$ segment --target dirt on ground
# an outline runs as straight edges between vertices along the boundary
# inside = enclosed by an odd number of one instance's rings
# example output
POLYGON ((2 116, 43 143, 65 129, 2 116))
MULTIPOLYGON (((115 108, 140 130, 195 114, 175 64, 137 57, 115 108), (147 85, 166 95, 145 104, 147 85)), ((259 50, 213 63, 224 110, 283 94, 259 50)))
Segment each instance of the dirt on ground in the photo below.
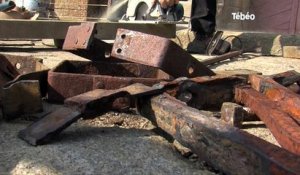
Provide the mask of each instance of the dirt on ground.
MULTIPOLYGON (((128 114, 111 112, 91 120, 80 120, 61 133, 59 137, 51 143, 46 145, 34 147, 29 145, 17 137, 18 132, 32 122, 22 119, 10 122, 0 121, 0 174, 11 174, 15 175, 20 174, 173 174, 218 174, 218 171, 212 169, 203 162, 199 161, 193 155, 186 159, 174 148, 173 144, 154 131, 154 127, 151 122, 134 112, 128 114)), ((249 69, 261 72, 268 75, 289 70, 293 70, 300 71, 300 60, 277 57, 264 57, 253 54, 246 54, 241 57, 211 66, 212 70, 222 70, 249 69)), ((3 53, 23 55, 32 55, 36 58, 42 58, 45 65, 51 68, 58 64, 61 60, 68 59, 84 60, 84 59, 67 52, 60 51, 51 47, 47 47, 40 41, 27 41, 17 48, 11 43, 12 47, 7 46, 7 41, 3 41, 2 45, 6 44, 6 48, 0 50, 3 53), (39 48, 33 50, 32 47, 39 48)), ((262 138, 274 144, 277 144, 276 140, 262 122, 249 122, 244 125, 244 130, 262 138)), ((200 60, 206 58, 198 55, 196 57, 200 60)), ((45 108, 48 109, 50 105, 45 104, 45 108)))

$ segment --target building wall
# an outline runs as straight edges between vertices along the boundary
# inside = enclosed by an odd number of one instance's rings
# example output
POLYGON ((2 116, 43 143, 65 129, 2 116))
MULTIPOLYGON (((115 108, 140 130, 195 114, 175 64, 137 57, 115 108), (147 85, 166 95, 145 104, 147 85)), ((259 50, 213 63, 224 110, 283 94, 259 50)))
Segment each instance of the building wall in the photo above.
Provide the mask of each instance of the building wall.
POLYGON ((52 0, 52 3, 54 3, 54 10, 57 16, 62 19, 81 20, 95 20, 99 18, 105 14, 106 12, 107 7, 99 6, 100 5, 107 5, 108 0, 56 0, 52 0))

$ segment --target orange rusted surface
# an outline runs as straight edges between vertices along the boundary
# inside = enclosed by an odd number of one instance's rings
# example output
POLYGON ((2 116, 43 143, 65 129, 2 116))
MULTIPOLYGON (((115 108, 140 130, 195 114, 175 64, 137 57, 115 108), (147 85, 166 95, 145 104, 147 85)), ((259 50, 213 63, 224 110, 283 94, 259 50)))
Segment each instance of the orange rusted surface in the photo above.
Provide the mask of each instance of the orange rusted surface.
POLYGON ((265 123, 281 146, 286 149, 295 154, 300 155, 300 128, 297 122, 296 122, 285 112, 281 111, 279 107, 276 102, 272 101, 260 93, 248 86, 241 87, 237 87, 235 91, 235 97, 236 101, 241 103, 248 107, 265 123))
POLYGON ((162 94, 155 97, 139 99, 138 106, 140 114, 149 119, 157 126, 185 146, 189 148, 202 159, 213 165, 227 174, 240 174, 244 175, 263 174, 291 174, 295 175, 300 173, 300 157, 261 139, 236 128, 228 125, 223 122, 200 111, 190 107, 178 100, 166 94, 162 94))
POLYGON ((276 102, 279 108, 284 111, 290 115, 300 124, 300 95, 295 93, 291 90, 279 84, 272 79, 268 77, 266 77, 259 75, 252 75, 249 77, 249 81, 250 81, 253 88, 258 91, 262 93, 271 100, 276 102))

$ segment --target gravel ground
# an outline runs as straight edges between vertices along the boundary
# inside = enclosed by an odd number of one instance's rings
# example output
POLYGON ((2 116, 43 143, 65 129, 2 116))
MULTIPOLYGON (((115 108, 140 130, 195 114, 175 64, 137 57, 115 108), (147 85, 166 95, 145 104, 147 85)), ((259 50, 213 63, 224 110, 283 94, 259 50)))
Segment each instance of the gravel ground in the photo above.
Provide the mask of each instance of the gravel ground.
MULTIPOLYGON (((10 123, 0 121, 0 174, 105 174, 213 174, 210 169, 201 162, 182 157, 167 140, 152 131, 153 125, 147 120, 138 115, 134 115, 113 113, 109 113, 92 120, 80 121, 73 125, 63 132, 57 140, 50 144, 42 146, 34 147, 30 146, 23 141, 17 138, 18 131, 26 127, 30 122, 22 120, 14 121, 10 123)), ((215 70, 252 69, 267 74, 272 74, 290 70, 295 70, 300 71, 300 60, 296 60, 277 57, 262 57, 258 55, 246 54, 244 56, 230 61, 226 61, 210 67, 215 70)), ((51 68, 64 59, 83 59, 69 53, 55 50, 50 48, 37 51, 30 51, 22 49, 5 49, 6 53, 22 55, 33 55, 38 58, 43 58, 45 65, 51 68)), ((262 138, 272 143, 277 144, 274 138, 261 122, 246 123, 244 130, 262 138)), ((32 45, 28 44, 25 48, 38 47, 43 48, 40 43, 32 45)), ((197 56, 200 60, 207 57, 197 56)))
POLYGON ((152 125, 147 120, 134 115, 110 113, 93 120, 87 121, 81 121, 73 125, 61 134, 57 141, 47 145, 34 147, 27 144, 23 141, 17 138, 17 132, 27 126, 30 122, 22 121, 15 121, 12 123, 0 123, 0 136, 1 140, 0 149, 0 174, 65 174, 179 174, 212 174, 203 167, 199 162, 194 162, 188 159, 184 158, 172 148, 171 144, 162 137, 151 131, 152 125))

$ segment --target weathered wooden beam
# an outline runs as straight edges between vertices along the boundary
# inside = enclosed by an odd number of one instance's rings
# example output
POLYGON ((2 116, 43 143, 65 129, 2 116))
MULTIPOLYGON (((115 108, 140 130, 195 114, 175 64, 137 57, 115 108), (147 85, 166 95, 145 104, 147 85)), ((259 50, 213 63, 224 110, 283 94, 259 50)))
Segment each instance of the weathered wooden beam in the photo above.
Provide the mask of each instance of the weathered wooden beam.
MULTIPOLYGON (((37 20, 33 21, 29 20, 0 20, 0 37, 5 39, 9 38, 28 39, 44 39, 48 38, 53 39, 64 39, 66 35, 69 26, 75 25, 79 25, 80 22, 69 21, 47 20, 37 20)), ((176 35, 176 25, 174 24, 163 23, 145 22, 141 23, 133 22, 122 22, 118 23, 108 22, 97 22, 96 28, 97 32, 96 38, 100 39, 105 40, 115 39, 116 33, 118 28, 121 28, 138 31, 146 33, 165 37, 170 38, 174 38, 176 35)))
POLYGON ((248 107, 263 121, 270 130, 280 145, 284 148, 295 154, 300 155, 300 128, 297 122, 292 119, 288 114, 284 112, 278 107, 277 103, 272 101, 260 93, 248 86, 244 86, 242 87, 237 87, 235 91, 235 97, 236 101, 246 105, 248 107))
POLYGON ((272 79, 268 77, 257 75, 251 75, 249 78, 250 83, 251 81, 252 88, 262 93, 271 100, 277 103, 278 107, 290 115, 300 124, 300 95, 299 95, 295 93, 291 90, 279 84, 272 79))
POLYGON ((229 126, 217 119, 213 118, 209 118, 198 110, 187 106, 183 103, 166 94, 164 94, 148 99, 141 99, 138 104, 138 108, 141 114, 149 119, 160 128, 172 136, 187 148, 189 148, 201 158, 228 174, 241 174, 245 175, 252 174, 298 174, 300 171, 300 157, 269 143, 236 128, 229 126))

